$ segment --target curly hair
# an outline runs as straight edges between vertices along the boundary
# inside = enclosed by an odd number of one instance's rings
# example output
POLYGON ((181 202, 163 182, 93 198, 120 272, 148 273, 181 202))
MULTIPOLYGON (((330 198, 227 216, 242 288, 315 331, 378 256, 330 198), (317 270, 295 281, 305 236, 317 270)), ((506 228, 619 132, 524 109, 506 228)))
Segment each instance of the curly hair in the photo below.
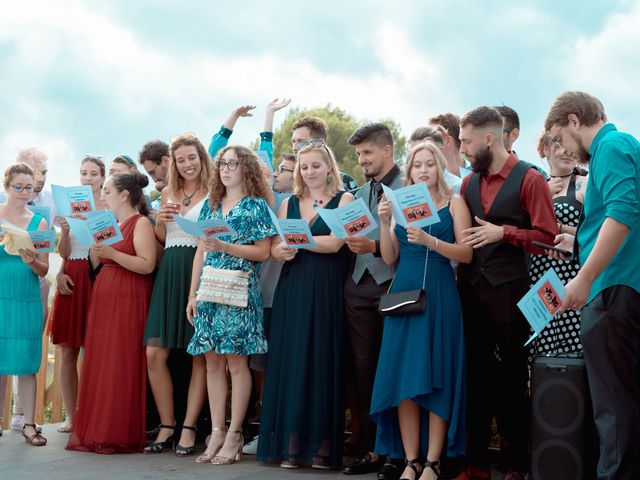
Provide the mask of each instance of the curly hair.
POLYGON ((211 160, 207 151, 197 137, 193 136, 181 136, 174 140, 170 147, 170 151, 171 161, 168 174, 168 184, 169 190, 173 195, 183 189, 184 181, 177 168, 175 156, 175 151, 182 146, 191 146, 195 147, 200 161, 201 167, 199 188, 208 188, 211 180, 213 169, 211 165, 211 160))
POLYGON ((237 156, 243 180, 243 190, 246 195, 255 198, 260 197, 272 205, 275 197, 263 173, 261 166, 261 162, 258 157, 253 151, 246 147, 238 145, 233 145, 221 149, 214 159, 211 177, 209 181, 209 204, 212 211, 217 208, 226 193, 226 187, 222 182, 220 177, 219 162, 227 151, 233 150, 237 156))

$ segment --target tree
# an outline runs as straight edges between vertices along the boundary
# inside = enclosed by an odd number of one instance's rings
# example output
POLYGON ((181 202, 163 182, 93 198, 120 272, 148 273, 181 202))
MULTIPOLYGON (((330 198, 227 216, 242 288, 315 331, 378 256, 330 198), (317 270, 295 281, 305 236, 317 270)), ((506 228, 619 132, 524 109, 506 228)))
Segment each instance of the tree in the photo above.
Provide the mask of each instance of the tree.
MULTIPOLYGON (((282 154, 292 151, 291 140, 292 127, 295 121, 302 116, 309 115, 321 118, 327 123, 329 132, 327 143, 334 153, 338 162, 341 171, 349 174, 361 185, 365 181, 362 169, 358 164, 355 149, 347 143, 349 137, 357 128, 371 122, 363 120, 359 121, 342 109, 328 105, 324 107, 306 109, 294 108, 290 109, 284 121, 274 132, 274 162, 276 166, 280 161, 282 154)), ((401 133, 400 125, 391 118, 379 120, 389 127, 394 139, 394 154, 396 161, 401 162, 407 152, 406 139, 401 133)))

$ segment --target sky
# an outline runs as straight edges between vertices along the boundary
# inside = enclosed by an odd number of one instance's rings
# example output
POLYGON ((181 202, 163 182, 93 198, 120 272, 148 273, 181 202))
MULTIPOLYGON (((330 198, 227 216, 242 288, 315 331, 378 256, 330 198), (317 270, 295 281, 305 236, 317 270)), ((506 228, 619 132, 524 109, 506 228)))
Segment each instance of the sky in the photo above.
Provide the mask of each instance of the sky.
MULTIPOLYGON (((134 1, 108 0, 3 1, 0 24, 0 167, 4 170, 22 147, 37 146, 50 156, 48 182, 69 185, 79 183, 79 163, 85 153, 102 155, 108 160, 123 152, 135 158, 145 141, 193 131, 206 144, 236 105, 257 104, 254 117, 238 121, 231 143, 249 144, 262 129, 265 106, 274 97, 291 97, 293 106, 308 108, 332 104, 365 121, 390 117, 399 122, 405 135, 437 113, 452 111, 461 115, 477 106, 506 104, 519 111, 522 135, 514 147, 523 160, 536 161, 535 144, 553 97, 563 90, 585 90, 601 98, 609 118, 621 129, 640 137, 640 27, 640 0, 544 0, 524 2, 440 0, 382 1, 266 2, 254 0, 230 2, 147 0, 134 1)), ((287 113, 278 112, 275 128, 287 113)))

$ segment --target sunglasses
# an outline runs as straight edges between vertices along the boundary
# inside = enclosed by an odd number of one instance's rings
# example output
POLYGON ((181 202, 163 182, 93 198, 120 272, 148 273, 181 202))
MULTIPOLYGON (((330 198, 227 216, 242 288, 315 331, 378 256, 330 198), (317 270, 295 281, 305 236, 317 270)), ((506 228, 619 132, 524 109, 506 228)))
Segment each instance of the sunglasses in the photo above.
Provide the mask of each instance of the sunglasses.
POLYGON ((182 139, 189 139, 193 138, 193 139, 197 138, 195 134, 190 131, 188 131, 180 135, 175 135, 170 138, 170 143, 174 143, 179 140, 182 139))
POLYGON ((88 158, 92 158, 97 159, 102 161, 104 160, 104 156, 100 155, 90 154, 84 154, 83 156, 83 160, 88 158))

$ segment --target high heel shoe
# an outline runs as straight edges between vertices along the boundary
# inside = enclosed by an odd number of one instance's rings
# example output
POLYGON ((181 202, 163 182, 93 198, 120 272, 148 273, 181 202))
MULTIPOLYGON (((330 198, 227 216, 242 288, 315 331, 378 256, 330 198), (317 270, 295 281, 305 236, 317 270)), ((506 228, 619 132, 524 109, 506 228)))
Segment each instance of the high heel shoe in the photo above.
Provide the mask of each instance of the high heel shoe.
POLYGON ((427 459, 425 459, 424 468, 423 467, 423 472, 428 468, 429 468, 435 473, 436 477, 436 479, 440 479, 440 475, 439 468, 440 462, 438 461, 430 461, 427 459))
POLYGON ((241 460, 242 453, 242 448, 244 443, 244 439, 241 430, 228 430, 228 434, 229 433, 239 434, 239 443, 235 453, 232 453, 231 457, 224 457, 217 455, 210 462, 215 465, 229 465, 241 460))
POLYGON ((205 452, 196 458, 196 463, 210 463, 215 457, 222 447, 226 438, 226 434, 229 430, 225 427, 213 427, 211 436, 207 450, 211 444, 213 440, 213 434, 217 432, 225 432, 225 438, 219 445, 218 444, 211 455, 205 452))
MULTIPOLYGON (((195 436, 194 439, 194 444, 185 447, 178 443, 175 447, 175 454, 179 456, 187 456, 192 455, 195 451, 195 436)), ((197 433, 197 430, 195 426, 182 425, 182 430, 186 429, 197 433)))
POLYGON ((423 470, 422 465, 417 458, 412 460, 406 460, 405 467, 413 470, 414 474, 413 478, 403 476, 398 480, 418 480, 423 470))
MULTIPOLYGON (((154 442, 150 445, 144 448, 144 453, 156 454, 161 453, 172 448, 174 441, 174 434, 171 434, 165 441, 161 442, 154 442)), ((158 433, 162 428, 169 429, 175 431, 175 425, 168 425, 160 424, 158 428, 158 433)))

